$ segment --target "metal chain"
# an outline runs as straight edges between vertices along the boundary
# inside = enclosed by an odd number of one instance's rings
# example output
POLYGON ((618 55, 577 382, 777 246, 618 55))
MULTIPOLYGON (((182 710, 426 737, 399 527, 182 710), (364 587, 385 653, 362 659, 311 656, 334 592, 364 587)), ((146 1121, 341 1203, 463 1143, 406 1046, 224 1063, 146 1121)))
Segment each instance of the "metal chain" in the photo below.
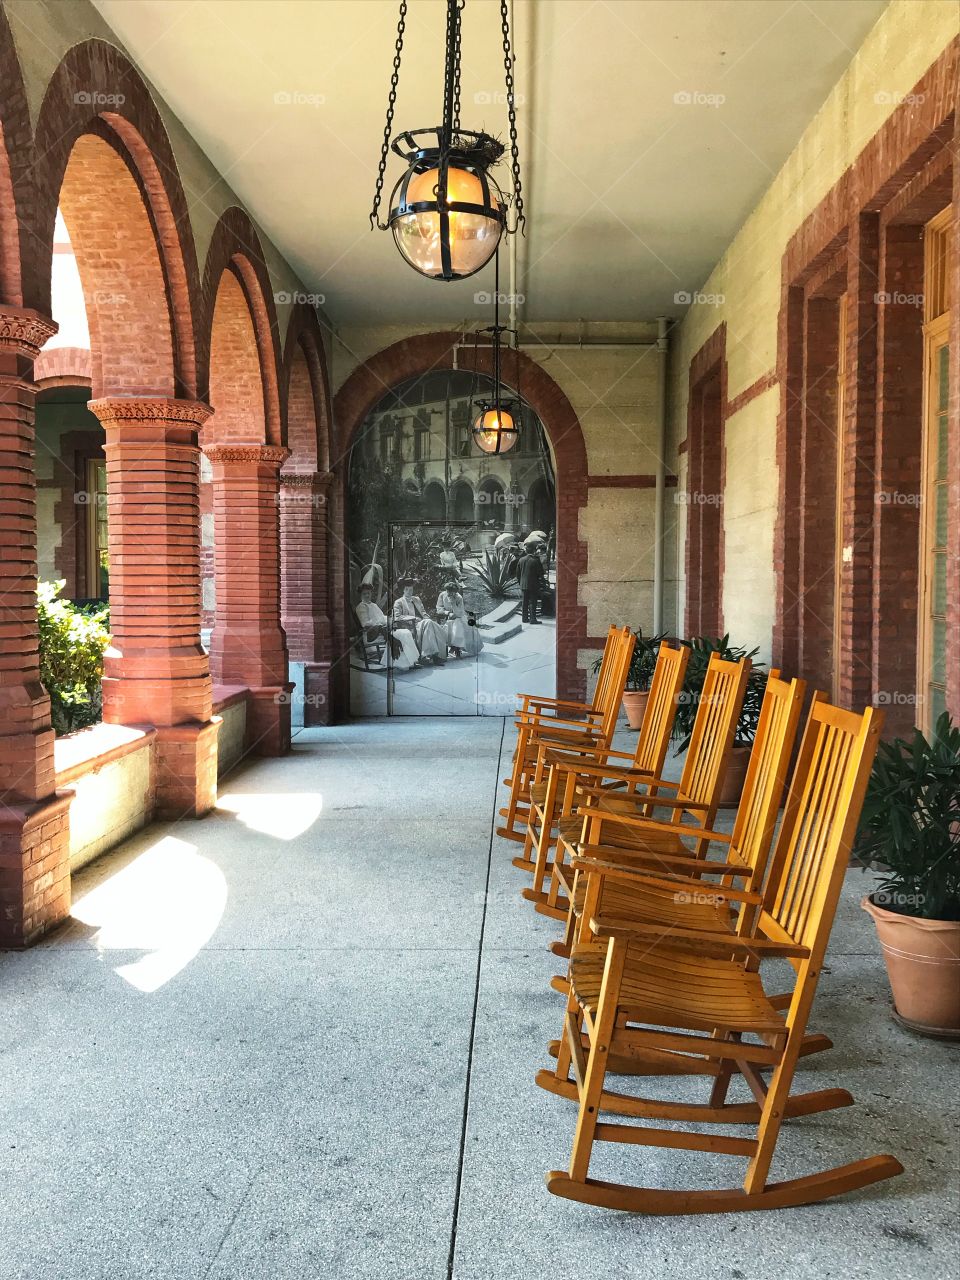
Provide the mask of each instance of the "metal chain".
POLYGON ((461 96, 461 23, 460 16, 465 6, 466 0, 458 0, 458 12, 456 21, 454 45, 453 130, 455 134, 459 132, 461 125, 460 118, 461 96))
POLYGON ((525 221, 520 172, 516 119, 512 53, 509 24, 508 0, 500 0, 502 39, 504 55, 505 78, 507 97, 513 191, 515 208, 515 231, 524 227, 525 221))
POLYGON ((380 221, 379 214, 394 116, 408 4, 408 0, 400 0, 399 15, 385 125, 373 204, 370 216, 371 229, 378 228, 385 231, 389 224, 380 221))

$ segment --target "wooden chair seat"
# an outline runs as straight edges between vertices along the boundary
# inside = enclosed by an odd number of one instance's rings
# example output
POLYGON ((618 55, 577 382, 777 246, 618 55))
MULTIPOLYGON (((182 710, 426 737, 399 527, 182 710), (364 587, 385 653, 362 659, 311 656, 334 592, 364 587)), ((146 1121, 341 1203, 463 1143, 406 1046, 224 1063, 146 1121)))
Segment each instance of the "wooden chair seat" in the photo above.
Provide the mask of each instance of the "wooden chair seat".
MULTIPOLYGON (((667 930, 678 928, 721 933, 734 930, 734 921, 729 902, 718 897, 720 891, 705 883, 698 887, 679 880, 675 889, 669 890, 647 883, 627 884, 605 880, 600 891, 597 909, 620 920, 660 924, 667 930)), ((574 883, 572 905, 578 919, 583 913, 588 887, 587 877, 580 875, 574 883)))
MULTIPOLYGON (((697 956, 664 947, 651 950, 649 942, 632 940, 628 944, 617 1006, 618 1014, 632 1022, 712 1033, 718 1030, 736 1032, 783 1032, 784 1019, 765 994, 760 976, 734 961, 697 956)), ((590 945, 573 949, 569 973, 572 995, 590 1019, 596 1019, 608 948, 590 945)))
POLYGON ((530 798, 533 805, 541 805, 545 802, 549 785, 547 781, 533 783, 530 788, 530 798))

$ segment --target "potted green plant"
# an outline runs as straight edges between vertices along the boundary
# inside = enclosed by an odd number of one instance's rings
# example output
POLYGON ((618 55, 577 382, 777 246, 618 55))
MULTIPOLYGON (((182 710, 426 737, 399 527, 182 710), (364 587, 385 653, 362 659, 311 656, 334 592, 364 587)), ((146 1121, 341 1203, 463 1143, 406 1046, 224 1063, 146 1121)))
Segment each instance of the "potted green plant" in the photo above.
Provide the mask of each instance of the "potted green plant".
POLYGON ((734 741, 721 790, 719 804, 724 807, 738 805, 757 727, 768 675, 762 664, 754 662, 758 649, 748 650, 730 644, 729 633, 721 637, 696 636, 682 641, 691 651, 673 727, 673 736, 677 741, 676 754, 681 754, 689 745, 709 662, 714 654, 727 661, 738 661, 748 657, 753 664, 735 733, 734 741))
POLYGON ((930 741, 918 729, 910 741, 899 739, 880 745, 868 787, 854 851, 863 864, 879 873, 878 887, 861 902, 874 921, 890 979, 896 1018, 907 1026, 925 1034, 960 1039, 960 730, 945 712, 939 717, 930 741))
MULTIPOLYGON (((626 679, 622 703, 630 729, 641 729, 651 683, 661 642, 666 638, 666 632, 647 638, 638 627, 635 632, 636 641, 626 679)), ((603 658, 598 658, 593 664, 594 675, 599 672, 603 658)))

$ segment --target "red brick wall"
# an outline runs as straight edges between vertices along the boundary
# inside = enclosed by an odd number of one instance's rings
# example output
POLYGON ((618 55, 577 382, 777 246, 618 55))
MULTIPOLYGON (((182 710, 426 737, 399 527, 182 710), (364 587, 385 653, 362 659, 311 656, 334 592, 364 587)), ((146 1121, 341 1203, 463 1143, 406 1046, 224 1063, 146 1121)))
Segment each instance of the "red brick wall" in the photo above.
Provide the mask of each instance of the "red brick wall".
POLYGON ((724 476, 724 425, 729 412, 727 398, 726 325, 721 324, 691 361, 686 446, 688 458, 686 489, 677 496, 687 503, 685 558, 686 597, 684 627, 686 636, 701 635, 718 636, 723 633, 722 606, 724 556, 723 518, 724 476))

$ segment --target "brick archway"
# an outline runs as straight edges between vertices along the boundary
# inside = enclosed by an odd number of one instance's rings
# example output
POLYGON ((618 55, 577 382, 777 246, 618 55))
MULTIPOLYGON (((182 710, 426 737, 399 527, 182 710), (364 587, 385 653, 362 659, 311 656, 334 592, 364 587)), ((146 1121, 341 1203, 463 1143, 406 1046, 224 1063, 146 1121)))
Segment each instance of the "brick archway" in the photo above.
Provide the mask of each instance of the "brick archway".
MULTIPOLYGON (((505 383, 519 393, 540 419, 553 450, 557 490, 557 691, 559 697, 583 699, 586 687, 585 671, 578 666, 578 651, 587 648, 587 612, 578 599, 578 580, 586 569, 586 546, 579 537, 580 514, 587 501, 587 456, 581 428, 576 412, 559 386, 541 366, 521 352, 504 352, 503 375, 505 383)), ((462 345, 462 335, 455 332, 438 332, 401 340, 371 357, 349 375, 333 399, 337 444, 337 466, 341 492, 350 446, 364 419, 385 392, 402 382, 438 369, 461 368, 493 376, 490 350, 479 346, 475 364, 473 343, 462 345)), ((338 579, 347 598, 346 567, 341 549, 338 579)), ((343 547, 343 523, 341 510, 337 546, 343 547)))
POLYGON ((212 547, 205 548, 205 561, 212 560, 214 592, 213 624, 210 642, 210 668, 215 685, 248 687, 252 695, 247 723, 247 748, 263 755, 283 754, 291 744, 287 646, 280 619, 279 473, 288 451, 282 442, 276 314, 258 239, 250 221, 239 209, 230 209, 214 233, 204 272, 204 294, 207 322, 203 327, 204 376, 213 413, 203 431, 203 452, 211 467, 210 483, 201 486, 201 512, 212 514, 212 547))
MULTIPOLYGON (((52 247, 57 206, 62 203, 71 237, 77 236, 77 260, 88 298, 92 292, 101 295, 88 318, 102 340, 100 366, 94 358, 93 394, 150 394, 199 399, 195 321, 200 293, 195 249, 186 201, 170 142, 149 90, 132 64, 112 44, 92 39, 70 49, 51 78, 38 114, 35 142, 36 209, 29 226, 39 244, 52 247), (111 276, 110 264, 98 261, 97 244, 120 221, 137 242, 125 246, 126 288, 111 276), (161 347, 169 347, 173 367, 170 375, 156 364, 144 370, 143 355, 156 346, 158 323, 161 347), (127 346, 138 354, 139 375, 122 367, 123 331, 128 330, 127 346)), ((47 250, 31 256, 31 269, 25 284, 39 310, 49 313, 52 256, 47 250)))
POLYGON ((5 12, 0 6, 0 304, 11 306, 36 305, 35 298, 25 304, 22 274, 24 261, 31 257, 29 229, 23 215, 32 202, 32 144, 29 109, 14 41, 5 12))

